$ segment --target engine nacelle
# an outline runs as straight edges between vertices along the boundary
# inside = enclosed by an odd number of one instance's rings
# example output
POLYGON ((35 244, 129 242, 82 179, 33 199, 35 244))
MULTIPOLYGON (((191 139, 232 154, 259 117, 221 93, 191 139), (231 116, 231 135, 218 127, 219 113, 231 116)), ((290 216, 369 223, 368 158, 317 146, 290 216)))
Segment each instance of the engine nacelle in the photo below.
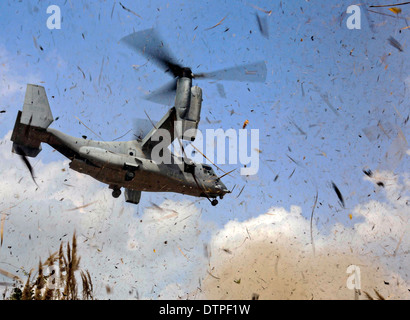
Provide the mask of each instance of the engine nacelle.
POLYGON ((195 86, 191 88, 191 96, 189 109, 186 113, 185 117, 183 121, 183 134, 182 139, 187 140, 194 141, 196 136, 196 130, 199 124, 201 111, 202 101, 202 92, 201 87, 195 86), (189 132, 187 132, 191 129, 196 129, 189 132))
POLYGON ((200 120, 200 116, 202 103, 202 91, 200 87, 196 86, 191 87, 192 83, 192 79, 185 77, 181 77, 183 78, 178 79, 177 87, 177 91, 175 101, 175 106, 177 113, 177 125, 176 132, 179 137, 185 140, 194 141, 196 136, 196 130, 198 126, 200 120))
POLYGON ((191 91, 192 79, 186 77, 182 77, 177 80, 177 87, 175 99, 175 105, 177 117, 177 120, 181 120, 184 119, 185 115, 189 109, 191 97, 191 91))

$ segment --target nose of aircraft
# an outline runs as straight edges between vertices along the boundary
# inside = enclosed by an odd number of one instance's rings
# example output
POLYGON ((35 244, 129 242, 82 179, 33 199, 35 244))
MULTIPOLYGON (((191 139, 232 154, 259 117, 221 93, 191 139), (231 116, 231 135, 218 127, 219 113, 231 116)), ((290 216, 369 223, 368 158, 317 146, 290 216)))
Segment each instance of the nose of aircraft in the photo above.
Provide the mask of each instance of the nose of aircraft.
POLYGON ((227 189, 227 188, 222 181, 218 181, 216 185, 216 189, 219 191, 217 193, 219 194, 221 198, 226 194, 229 193, 231 193, 231 191, 227 189))

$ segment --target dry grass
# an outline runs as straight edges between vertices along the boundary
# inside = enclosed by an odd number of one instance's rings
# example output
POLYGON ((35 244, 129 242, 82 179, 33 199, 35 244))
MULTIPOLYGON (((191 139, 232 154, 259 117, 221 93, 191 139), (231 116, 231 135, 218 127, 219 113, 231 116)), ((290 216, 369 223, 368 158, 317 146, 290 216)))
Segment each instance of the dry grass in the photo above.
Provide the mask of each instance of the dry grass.
POLYGON ((72 240, 72 247, 68 241, 65 254, 63 248, 63 243, 61 243, 58 253, 54 253, 49 256, 45 263, 39 262, 37 276, 31 280, 32 271, 30 271, 26 282, 22 290, 15 288, 9 299, 14 300, 79 300, 78 288, 76 274, 79 270, 82 286, 82 300, 94 300, 93 290, 93 286, 90 274, 87 270, 85 272, 79 269, 80 258, 77 254, 77 244, 76 235, 74 234, 72 240))
POLYGON ((364 291, 364 293, 367 299, 370 300, 387 300, 375 289, 373 289, 377 297, 377 299, 374 299, 368 292, 364 291))

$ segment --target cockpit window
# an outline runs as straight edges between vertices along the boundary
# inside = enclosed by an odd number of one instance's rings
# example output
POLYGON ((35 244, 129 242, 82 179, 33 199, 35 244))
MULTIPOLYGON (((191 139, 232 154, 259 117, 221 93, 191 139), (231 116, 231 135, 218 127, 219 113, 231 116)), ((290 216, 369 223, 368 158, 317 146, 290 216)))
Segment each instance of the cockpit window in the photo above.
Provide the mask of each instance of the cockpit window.
POLYGON ((207 174, 211 175, 211 176, 215 175, 215 174, 211 166, 206 165, 202 165, 204 173, 207 174))

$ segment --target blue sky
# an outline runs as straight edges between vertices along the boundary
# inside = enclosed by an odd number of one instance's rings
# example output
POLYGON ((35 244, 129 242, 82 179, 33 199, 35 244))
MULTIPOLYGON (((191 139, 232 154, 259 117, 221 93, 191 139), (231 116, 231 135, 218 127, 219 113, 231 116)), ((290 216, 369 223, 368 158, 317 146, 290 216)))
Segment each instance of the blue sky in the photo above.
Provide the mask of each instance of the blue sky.
MULTIPOLYGON (((317 192, 318 198, 314 221, 321 233, 326 234, 336 222, 351 228, 364 217, 348 218, 356 206, 370 199, 384 200, 383 188, 366 181, 362 170, 388 170, 400 176, 408 173, 409 106, 410 72, 407 50, 410 29, 399 30, 406 27, 406 21, 400 18, 409 14, 409 6, 402 6, 403 12, 398 18, 367 12, 365 3, 361 7, 361 30, 349 30, 346 25, 346 10, 352 1, 125 1, 120 2, 138 15, 125 11, 118 1, 2 1, 0 5, 0 63, 1 81, 0 110, 6 110, 0 116, 0 136, 4 137, 13 128, 15 117, 23 102, 26 83, 34 82, 45 86, 55 120, 52 126, 70 135, 100 139, 76 120, 75 116, 106 140, 112 140, 132 129, 134 118, 146 118, 144 110, 154 119, 160 119, 168 108, 142 99, 144 94, 161 86, 171 79, 166 73, 118 41, 134 31, 155 27, 175 57, 196 71, 209 71, 261 60, 265 61, 268 70, 266 83, 217 82, 225 87, 226 97, 221 97, 214 81, 195 81, 204 91, 200 128, 241 129, 245 120, 249 120, 248 129, 259 129, 260 169, 257 176, 247 178, 239 176, 239 170, 223 179, 228 188, 236 187, 233 194, 226 196, 214 209, 205 198, 196 204, 204 221, 222 227, 231 220, 243 221, 257 216, 274 206, 290 209, 294 205, 301 207, 303 216, 309 219, 317 192), (60 30, 48 30, 46 8, 53 4, 60 6, 63 19, 60 30), (258 29, 256 13, 268 22, 269 40, 258 29), (388 37, 393 37, 405 47, 402 53, 388 43, 388 37), (338 187, 345 201, 345 208, 340 203, 331 183, 338 187), (273 11, 269 16, 254 6, 273 11), (224 19, 218 27, 206 30, 224 19)), ((125 206, 136 215, 154 203, 161 204, 165 198, 175 201, 196 201, 181 195, 144 193, 139 208, 125 206)), ((46 164, 61 160, 63 156, 45 146, 37 159, 46 164)), ((395 16, 384 7, 373 10, 395 16)), ((224 171, 235 169, 236 165, 224 165, 224 171)), ((95 185, 102 190, 106 187, 95 180, 95 185)), ((133 139, 129 133, 123 139, 133 139)))

